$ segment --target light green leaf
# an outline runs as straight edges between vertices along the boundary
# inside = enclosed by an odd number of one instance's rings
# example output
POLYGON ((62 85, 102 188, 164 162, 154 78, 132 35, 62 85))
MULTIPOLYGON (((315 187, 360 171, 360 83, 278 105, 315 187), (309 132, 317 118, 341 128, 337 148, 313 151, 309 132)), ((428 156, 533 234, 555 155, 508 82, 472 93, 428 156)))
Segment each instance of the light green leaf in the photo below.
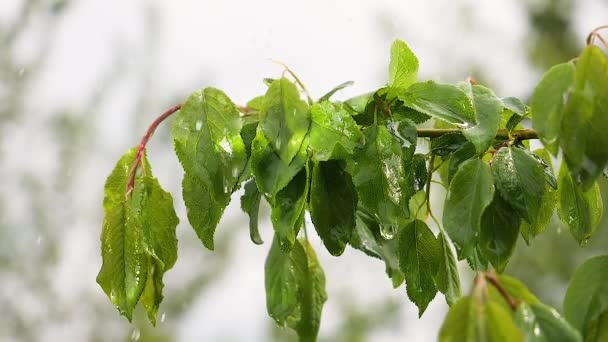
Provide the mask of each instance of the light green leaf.
POLYGON ((429 115, 433 117, 464 128, 475 126, 475 112, 472 101, 463 90, 456 86, 445 84, 439 84, 432 81, 428 81, 423 83, 416 83, 410 86, 406 91, 399 94, 399 99, 403 101, 404 105, 414 109, 419 112, 429 115))
POLYGON ((337 92, 354 84, 354 82, 352 81, 348 81, 343 83, 342 83, 335 87, 320 98, 319 98, 318 102, 328 101, 331 97, 332 96, 337 92))
POLYGON ((463 133, 466 138, 474 144, 477 154, 481 155, 491 146, 501 122, 501 115, 503 108, 503 102, 489 89, 480 85, 474 85, 472 88, 472 99, 474 107, 476 125, 469 127, 463 127, 463 133))
POLYGON ((578 183, 582 183, 584 189, 588 190, 607 165, 608 159, 608 133, 608 95, 608 59, 604 53, 599 47, 591 45, 584 49, 577 62, 576 66, 574 91, 569 95, 568 102, 564 110, 560 134, 560 145, 564 153, 564 158, 573 177, 578 183))
POLYGON ((573 342, 583 342, 580 333, 575 329, 563 318, 559 314, 555 309, 540 303, 528 305, 527 303, 522 303, 518 305, 515 315, 515 320, 518 326, 524 335, 526 341, 531 342, 550 342, 554 341, 573 342))
POLYGON ((560 131, 563 110, 567 93, 573 85, 574 81, 575 68, 573 64, 568 62, 556 65, 547 71, 535 89, 531 99, 531 112, 533 128, 538 132, 540 138, 544 145, 553 155, 557 155, 560 131))
POLYGON ((490 169, 487 164, 478 159, 471 159, 461 164, 453 179, 450 183, 444 209, 443 218, 443 224, 445 229, 456 246, 460 259, 470 255, 473 251, 481 229, 480 225, 483 213, 492 200, 494 193, 494 188, 492 174, 490 169))
POLYGON ((313 166, 309 208, 312 221, 325 246, 332 255, 337 256, 341 255, 350 239, 355 226, 355 214, 357 206, 357 195, 350 175, 344 171, 343 166, 337 161, 329 161, 325 162, 315 162, 313 166))
POLYGON ((437 240, 430 229, 423 221, 415 220, 407 225, 399 234, 399 262, 401 271, 404 272, 408 297, 419 307, 419 315, 421 317, 430 302, 435 297, 437 290, 433 277, 437 270, 437 262, 440 257, 440 252, 437 240))
POLYGON ((503 272, 514 249, 519 235, 520 217, 502 197, 496 192, 493 200, 490 204, 484 211, 481 223, 481 232, 479 240, 479 246, 482 253, 500 274, 503 272))
POLYGON ((345 101, 344 102, 345 107, 355 113, 351 115, 358 115, 364 113, 368 104, 373 98, 373 92, 368 93, 356 96, 345 101))
POLYGON ((529 223, 534 223, 538 215, 541 205, 541 201, 546 187, 543 166, 525 150, 517 147, 502 147, 495 155, 492 165, 492 169, 497 189, 502 197, 529 223))
POLYGON ((286 78, 282 78, 272 82, 266 92, 262 111, 260 113, 260 126, 270 145, 284 163, 290 163, 300 150, 310 125, 310 115, 307 103, 301 100, 300 95, 296 86, 286 78))
POLYGON ((132 163, 137 153, 137 148, 133 148, 122 156, 106 182, 104 190, 104 218, 101 239, 102 265, 96 280, 122 315, 131 320, 133 310, 139 301, 146 309, 150 321, 155 324, 159 305, 162 300, 162 290, 164 286, 162 279, 164 273, 174 265, 177 258, 177 250, 176 227, 179 221, 174 210, 171 195, 162 189, 157 179, 153 178, 151 169, 144 154, 141 163, 144 169, 136 176, 133 190, 129 194, 125 193, 132 163))
POLYGON ((262 196, 253 180, 251 180, 246 183, 244 187, 245 191, 241 198, 241 207, 244 212, 248 214, 250 220, 249 223, 250 237, 252 242, 259 245, 263 243, 263 241, 260 235, 258 227, 258 218, 260 201, 262 196))
POLYGON ((477 299, 469 297, 463 297, 451 307, 441 328, 439 335, 439 342, 479 342, 483 341, 500 342, 511 342, 524 341, 521 333, 515 324, 510 313, 501 306, 491 301, 486 302, 482 299, 477 299))
POLYGON ((515 114, 522 117, 527 115, 530 109, 521 99, 514 97, 506 97, 508 98, 503 98, 502 101, 504 108, 515 114))
POLYGON ((589 328, 598 328, 593 323, 600 319, 601 314, 605 316, 608 312, 608 255, 593 257, 578 267, 571 279, 566 294, 564 301, 564 314, 567 320, 577 329, 582 332, 583 337, 586 338, 593 332, 589 328))
POLYGON ((442 232, 439 235, 438 239, 440 250, 438 269, 435 279, 438 290, 444 293, 448 305, 453 305, 461 296, 460 278, 458 271, 458 267, 455 256, 450 248, 452 244, 448 236, 442 232))
POLYGON ((415 82, 416 82, 419 64, 416 56, 410 49, 406 43, 400 40, 395 40, 391 47, 391 55, 389 67, 389 84, 391 88, 407 88, 415 82))
MULTIPOLYGON (((527 244, 533 238, 543 232, 547 226, 555 210, 557 201, 557 192, 552 186, 545 186, 538 213, 532 224, 525 221, 522 222, 520 230, 522 236, 527 244)), ((536 149, 533 154, 540 158, 546 163, 545 170, 545 179, 548 179, 547 172, 550 172, 551 181, 557 183, 553 175, 553 168, 550 155, 547 149, 536 149)))
POLYGON ((273 225, 279 245, 286 251, 290 250, 295 241, 301 225, 309 189, 309 173, 308 166, 297 174, 286 187, 285 187, 270 201, 271 207, 271 221, 273 225))
POLYGON ((320 161, 325 161, 331 159, 345 159, 352 156, 355 148, 363 147, 365 138, 354 120, 341 104, 336 104, 326 101, 322 102, 316 103, 310 109, 311 113, 312 123, 310 131, 310 137, 309 146, 312 150, 313 158, 320 161))
POLYGON ((409 215, 408 208, 409 199, 407 195, 414 192, 408 191, 405 181, 405 163, 403 155, 404 152, 399 141, 384 127, 375 125, 364 129, 363 133, 366 137, 366 146, 362 149, 357 149, 352 162, 348 166, 348 171, 353 177, 353 181, 357 190, 359 201, 372 215, 379 222, 383 236, 390 239, 396 234, 398 227, 402 226, 409 215))
POLYGON ((207 248, 214 250, 213 236, 219 217, 230 201, 230 197, 233 191, 238 188, 241 175, 246 165, 247 158, 245 146, 240 133, 242 125, 240 115, 234 103, 220 90, 213 88, 206 88, 201 92, 196 92, 188 98, 177 115, 172 127, 172 134, 174 141, 176 153, 185 171, 184 182, 184 198, 190 223, 207 248), (212 207, 212 213, 200 213, 212 207))
MULTIPOLYGON (((512 277, 502 274, 496 276, 498 281, 503 289, 515 300, 529 304, 540 304, 540 302, 536 296, 530 292, 528 288, 520 281, 512 277)), ((488 292, 490 296, 494 301, 502 304, 505 309, 510 309, 509 303, 504 299, 503 295, 498 292, 493 286, 488 288, 488 292)))
POLYGON ((583 191, 582 187, 573 181, 564 162, 562 165, 558 177, 558 188, 557 195, 558 199, 557 208, 558 214, 561 220, 565 223, 573 237, 576 239, 581 246, 585 245, 598 226, 603 213, 603 204, 599 186, 596 182, 589 191, 583 191))

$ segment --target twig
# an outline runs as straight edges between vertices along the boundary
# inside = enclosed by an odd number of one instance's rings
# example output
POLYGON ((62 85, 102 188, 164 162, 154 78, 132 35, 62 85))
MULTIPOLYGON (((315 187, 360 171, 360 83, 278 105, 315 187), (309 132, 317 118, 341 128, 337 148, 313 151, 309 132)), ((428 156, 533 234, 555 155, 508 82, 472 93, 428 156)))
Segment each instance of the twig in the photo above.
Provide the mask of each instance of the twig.
MULTIPOLYGON (((513 130, 509 136, 508 130, 504 129, 499 129, 496 134, 496 138, 501 139, 514 139, 519 141, 523 140, 538 139, 538 135, 536 131, 532 129, 513 130)), ((454 133, 461 133, 463 130, 455 128, 453 129, 417 129, 417 136, 420 137, 436 138, 441 136, 445 134, 454 133)))
POLYGON ((502 285, 501 285, 496 277, 493 273, 485 273, 485 279, 495 287, 496 289, 507 302, 513 311, 516 311, 519 304, 517 300, 510 296, 502 285))
POLYGON ((293 71, 284 63, 279 61, 273 60, 271 60, 272 62, 277 64, 283 67, 285 70, 287 72, 293 77, 297 84, 301 87, 302 91, 306 94, 307 100, 309 105, 313 105, 314 101, 311 96, 307 89, 303 83, 293 71))
POLYGON ((590 45, 594 43, 594 38, 598 37, 597 38, 608 48, 608 46, 603 38, 599 33, 600 31, 608 29, 608 25, 601 25, 592 30, 588 35, 586 41, 587 45, 590 45))

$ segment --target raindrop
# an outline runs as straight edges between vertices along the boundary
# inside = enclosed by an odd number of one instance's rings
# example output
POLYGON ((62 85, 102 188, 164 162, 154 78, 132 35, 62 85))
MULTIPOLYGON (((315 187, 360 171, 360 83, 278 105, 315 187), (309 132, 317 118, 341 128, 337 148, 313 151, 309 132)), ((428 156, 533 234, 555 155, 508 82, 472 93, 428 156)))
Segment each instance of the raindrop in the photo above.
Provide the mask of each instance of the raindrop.
POLYGON ((196 131, 200 131, 202 127, 202 121, 198 120, 200 121, 197 121, 195 125, 195 129, 196 131))
POLYGON ((160 319, 160 321, 161 323, 165 321, 166 317, 166 313, 162 313, 160 319))
POLYGON ((141 335, 141 333, 139 329, 135 328, 132 332, 131 336, 131 340, 134 341, 138 341, 140 339, 141 335))
POLYGON ((25 68, 20 68, 18 72, 18 76, 21 77, 23 76, 25 72, 25 68))
POLYGON ((42 241, 42 236, 40 235, 38 235, 36 242, 37 245, 40 246, 42 241))

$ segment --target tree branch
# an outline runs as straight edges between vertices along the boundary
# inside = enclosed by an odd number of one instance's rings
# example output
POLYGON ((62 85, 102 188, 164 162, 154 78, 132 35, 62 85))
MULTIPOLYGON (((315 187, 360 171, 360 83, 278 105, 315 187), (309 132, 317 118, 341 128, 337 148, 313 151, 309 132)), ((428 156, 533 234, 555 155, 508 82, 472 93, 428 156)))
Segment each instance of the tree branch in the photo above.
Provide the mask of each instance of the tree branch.
MULTIPOLYGON (((538 135, 535 130, 529 129, 514 130, 510 133, 505 129, 499 129, 496 135, 496 138, 503 139, 527 140, 534 139, 538 139, 538 135)), ((458 129, 417 129, 417 136, 420 137, 436 138, 441 136, 445 134, 454 133, 461 133, 462 129, 458 129)))

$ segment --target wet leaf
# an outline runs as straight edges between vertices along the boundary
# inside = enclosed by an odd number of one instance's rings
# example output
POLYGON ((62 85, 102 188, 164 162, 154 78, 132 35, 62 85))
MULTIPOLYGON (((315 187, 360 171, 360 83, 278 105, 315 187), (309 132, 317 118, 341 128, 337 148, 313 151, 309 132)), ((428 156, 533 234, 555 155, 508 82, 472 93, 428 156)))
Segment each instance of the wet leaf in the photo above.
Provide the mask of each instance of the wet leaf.
POLYGON ((276 197, 270 200, 271 210, 271 219, 279 245, 286 251, 291 249, 296 239, 297 234, 303 222, 302 221, 309 189, 309 172, 307 167, 297 174, 290 182, 287 186, 277 193, 276 197))
POLYGON ((503 108, 503 102, 489 89, 479 85, 469 85, 471 88, 472 99, 476 124, 471 127, 463 127, 463 134, 468 140, 472 142, 478 155, 483 154, 490 146, 494 140, 501 121, 501 115, 503 108))
POLYGON ((363 147, 365 138, 354 120, 341 104, 336 104, 326 101, 322 102, 316 103, 311 107, 312 126, 311 124, 309 146, 312 150, 313 158, 319 161, 325 161, 331 159, 345 159, 351 157, 355 148, 363 147))
POLYGON ((490 204, 484 211, 481 223, 481 232, 479 240, 480 249, 483 254, 499 273, 503 272, 514 249, 519 235, 520 217, 504 199, 496 192, 493 200, 490 204))
POLYGON ((448 305, 453 305, 461 296, 461 291, 460 280, 456 258, 451 249, 452 244, 447 235, 442 232, 439 235, 438 240, 440 249, 440 253, 437 273, 435 277, 437 288, 440 291, 444 294, 448 305))
POLYGON ((416 81, 418 70, 418 60, 414 53, 410 49, 406 43, 401 40, 395 40, 391 47, 391 55, 389 67, 389 84, 391 88, 407 88, 416 81))
POLYGON ((545 179, 550 186, 545 186, 538 213, 532 224, 524 221, 522 222, 520 231, 522 236, 527 243, 533 238, 544 231, 555 211, 557 200, 557 181, 553 175, 553 168, 549 152, 545 149, 538 149, 534 151, 534 155, 539 157, 545 164, 545 179), (551 186, 553 182, 555 182, 555 187, 551 186))
POLYGON ((562 342, 583 342, 580 333, 575 329, 563 318, 559 314, 555 309, 540 303, 534 304, 521 303, 518 307, 515 316, 515 321, 525 337, 526 341, 533 342, 564 341, 562 342))
POLYGON ((252 242, 259 245, 263 243, 263 241, 260 235, 258 225, 258 218, 260 201, 262 196, 253 180, 249 180, 244 186, 245 192, 241 198, 241 207, 244 212, 248 214, 250 220, 249 223, 250 237, 252 242))

